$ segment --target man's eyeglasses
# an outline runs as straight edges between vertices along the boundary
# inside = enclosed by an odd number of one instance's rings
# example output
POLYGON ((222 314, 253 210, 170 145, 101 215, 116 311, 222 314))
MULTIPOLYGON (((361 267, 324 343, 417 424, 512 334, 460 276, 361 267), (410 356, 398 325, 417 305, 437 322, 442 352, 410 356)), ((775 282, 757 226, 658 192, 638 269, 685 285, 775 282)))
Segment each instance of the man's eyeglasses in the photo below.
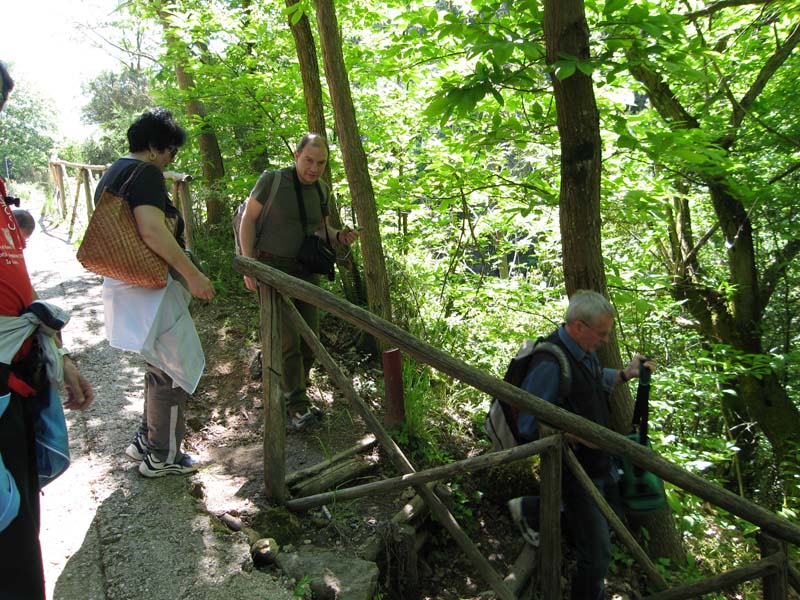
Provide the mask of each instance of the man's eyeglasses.
POLYGON ((589 329, 597 336, 602 339, 608 339, 612 330, 599 331, 590 325, 584 319, 579 321, 589 329))

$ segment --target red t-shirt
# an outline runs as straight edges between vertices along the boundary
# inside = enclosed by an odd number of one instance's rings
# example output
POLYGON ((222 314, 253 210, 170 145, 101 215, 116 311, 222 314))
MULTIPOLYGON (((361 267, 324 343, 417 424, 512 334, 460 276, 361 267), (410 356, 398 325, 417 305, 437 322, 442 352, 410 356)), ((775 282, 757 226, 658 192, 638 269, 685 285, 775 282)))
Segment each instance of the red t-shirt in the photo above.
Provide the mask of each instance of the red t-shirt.
POLYGON ((6 192, 3 180, 0 177, 0 315, 16 316, 33 301, 33 291, 23 255, 25 240, 18 226, 11 209, 5 202, 6 192))

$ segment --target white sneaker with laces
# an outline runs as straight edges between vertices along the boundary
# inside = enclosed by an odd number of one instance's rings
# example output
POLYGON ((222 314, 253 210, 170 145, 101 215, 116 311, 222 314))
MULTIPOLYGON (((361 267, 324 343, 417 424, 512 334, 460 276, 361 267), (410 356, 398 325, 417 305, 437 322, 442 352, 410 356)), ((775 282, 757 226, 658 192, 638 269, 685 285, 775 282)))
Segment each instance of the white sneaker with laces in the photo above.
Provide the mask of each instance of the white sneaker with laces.
POLYGON ((152 452, 148 452, 140 464, 139 469, 140 474, 146 477, 151 478, 160 477, 168 475, 185 475, 197 471, 199 465, 188 455, 184 454, 178 462, 171 463, 159 460, 154 456, 152 452))
POLYGON ((522 511, 522 496, 508 501, 507 505, 513 522, 516 524, 523 538, 526 542, 534 547, 539 547, 539 532, 531 527, 522 511))
POLYGON ((143 460, 148 451, 148 447, 145 436, 142 432, 137 432, 137 433, 130 445, 125 450, 125 455, 132 460, 138 462, 143 460))

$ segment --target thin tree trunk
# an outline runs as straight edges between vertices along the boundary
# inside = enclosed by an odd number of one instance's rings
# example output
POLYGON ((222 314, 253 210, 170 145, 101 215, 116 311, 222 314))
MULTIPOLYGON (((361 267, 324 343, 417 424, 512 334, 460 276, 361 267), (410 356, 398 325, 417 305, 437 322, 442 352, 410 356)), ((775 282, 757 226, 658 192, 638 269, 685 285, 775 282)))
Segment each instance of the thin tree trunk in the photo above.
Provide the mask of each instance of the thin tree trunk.
MULTIPOLYGON (((319 67, 316 48, 308 17, 304 14, 296 23, 289 22, 295 43, 303 84, 308 131, 323 135, 327 135, 319 67)), ((357 265, 350 252, 345 253, 337 252, 337 261, 345 296, 353 304, 363 304, 366 299, 366 291, 357 265)), ((332 195, 329 203, 331 224, 339 230, 343 227, 335 197, 332 195)), ((330 185, 332 180, 329 161, 322 178, 330 185)), ((297 4, 299 0, 286 0, 287 7, 297 4)))
MULTIPOLYGON (((560 220, 566 289, 569 295, 579 289, 591 289, 607 296, 607 286, 602 257, 600 203, 601 145, 599 118, 591 77, 576 69, 574 73, 562 80, 552 75, 561 148, 560 220)), ((584 0, 544 0, 544 30, 548 65, 553 65, 562 53, 573 56, 582 61, 590 60, 589 31, 585 16, 584 0)), ((658 531, 659 537, 651 538, 650 549, 657 556, 670 558, 675 564, 683 564, 685 560, 678 533, 671 520, 669 511, 643 518, 644 525, 651 531, 658 531)), ((613 427, 622 434, 630 428, 632 409, 631 395, 626 385, 618 386, 612 398, 613 427)), ((602 364, 617 368, 622 366, 616 335, 612 335, 600 354, 602 364)))
POLYGON ((315 0, 317 19, 324 60, 325 71, 334 109, 336 130, 341 146, 345 168, 358 224, 363 228, 360 241, 364 262, 368 306, 371 312, 387 320, 391 320, 391 310, 388 281, 373 188, 369 174, 366 154, 362 144, 351 94, 349 80, 343 56, 338 24, 333 0, 315 0))
MULTIPOLYGON (((200 132, 197 137, 198 144, 202 162, 202 174, 212 192, 206 198, 207 223, 212 225, 220 223, 222 219, 222 207, 219 194, 219 190, 224 176, 224 167, 217 137, 212 128, 206 120, 207 114, 204 104, 199 100, 192 75, 180 61, 175 57, 174 64, 178 86, 180 90, 186 93, 185 107, 189 116, 198 120, 201 124, 200 132)), ((171 30, 169 4, 164 8, 159 8, 158 12, 167 42, 172 46, 179 47, 181 43, 171 30)))

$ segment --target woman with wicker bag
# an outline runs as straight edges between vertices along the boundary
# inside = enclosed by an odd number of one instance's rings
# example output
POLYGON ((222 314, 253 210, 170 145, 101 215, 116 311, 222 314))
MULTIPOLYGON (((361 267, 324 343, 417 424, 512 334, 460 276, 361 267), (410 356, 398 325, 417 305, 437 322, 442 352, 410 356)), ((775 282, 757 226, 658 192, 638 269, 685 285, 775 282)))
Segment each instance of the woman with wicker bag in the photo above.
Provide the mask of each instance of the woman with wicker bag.
POLYGON ((183 237, 184 221, 167 194, 163 173, 186 140, 186 133, 175 121, 170 112, 161 107, 146 111, 127 130, 129 153, 112 164, 98 183, 94 199, 97 205, 106 188, 127 201, 133 214, 138 232, 146 246, 166 262, 170 273, 165 287, 158 289, 147 288, 106 277, 104 281, 103 294, 107 335, 112 346, 141 354, 146 361, 144 410, 140 426, 124 454, 139 462, 139 472, 147 477, 192 473, 198 466, 181 448, 185 430, 184 411, 189 395, 194 392, 205 364, 202 348, 188 309, 191 296, 208 301, 214 297, 214 290, 210 281, 195 265, 186 252, 183 237))

